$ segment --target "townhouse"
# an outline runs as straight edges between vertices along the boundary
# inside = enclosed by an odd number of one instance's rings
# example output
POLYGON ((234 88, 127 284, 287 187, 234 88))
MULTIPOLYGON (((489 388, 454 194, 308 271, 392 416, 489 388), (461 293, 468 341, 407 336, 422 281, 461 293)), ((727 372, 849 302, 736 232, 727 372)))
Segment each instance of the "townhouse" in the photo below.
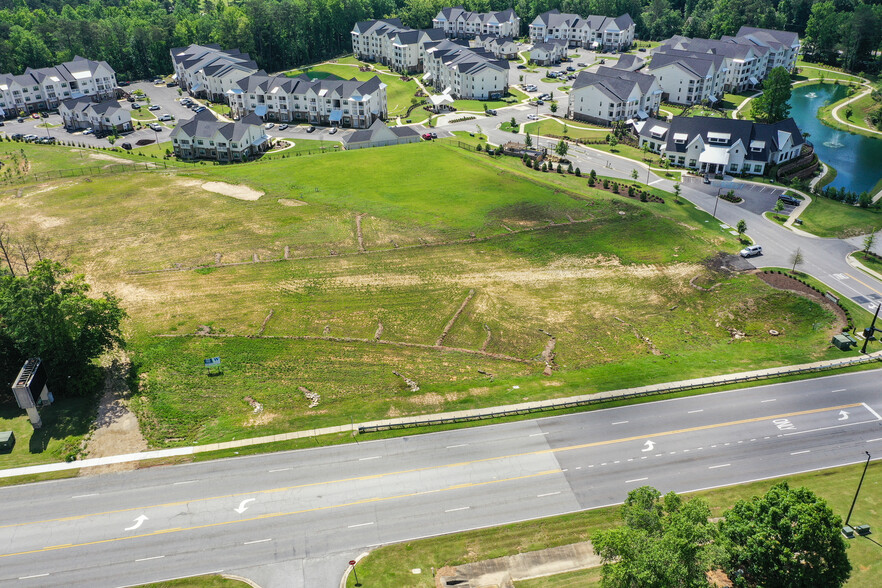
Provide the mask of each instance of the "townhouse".
POLYGON ((562 39, 550 39, 547 41, 534 43, 530 51, 530 61, 537 65, 544 66, 548 66, 560 63, 561 59, 566 57, 568 42, 562 39))
POLYGON ((221 50, 219 45, 194 45, 182 48, 174 48, 170 50, 174 71, 174 78, 181 88, 193 96, 205 97, 213 101, 220 102, 225 100, 226 92, 234 87, 238 81, 259 71, 255 62, 246 54, 237 49, 221 50))
POLYGON ((92 128, 97 131, 129 131, 133 130, 130 111, 114 99, 96 103, 89 97, 82 97, 65 100, 60 103, 58 109, 63 121, 64 126, 69 130, 92 128))
POLYGON ((471 48, 459 42, 445 40, 439 42, 426 44, 423 49, 423 66, 427 73, 423 80, 436 88, 459 99, 472 99, 485 100, 499 98, 505 95, 508 89, 509 61, 497 58, 483 48, 471 48))
POLYGON ((107 62, 90 60, 76 55, 73 60, 55 66, 37 69, 27 68, 22 75, 0 74, 0 118, 19 116, 19 112, 30 113, 54 109, 63 101, 73 98, 88 97, 93 100, 98 101, 114 97, 117 85, 115 71, 107 62))
POLYGON ((557 9, 538 15, 529 26, 529 37, 534 44, 553 39, 561 39, 567 41, 570 46, 578 46, 598 50, 609 50, 618 51, 626 49, 631 46, 634 40, 635 24, 630 15, 624 14, 614 18, 610 17, 593 15, 585 17, 570 13, 562 13, 557 9))
POLYGON ((662 92, 654 76, 626 70, 600 66, 596 72, 580 72, 573 84, 569 97, 567 116, 575 120, 581 120, 604 124, 610 124, 615 121, 637 118, 645 119, 657 112, 660 105, 662 92))
POLYGON ((351 32, 353 51, 357 59, 365 61, 380 62, 395 71, 405 73, 414 73, 422 70, 421 56, 422 48, 426 43, 440 41, 446 37, 442 29, 415 30, 404 27, 399 18, 357 22, 351 32))
POLYGON ((192 119, 179 122, 172 131, 170 135, 176 157, 183 159, 207 159, 224 162, 247 161, 268 149, 271 145, 269 138, 265 133, 261 119, 255 115, 248 115, 236 122, 219 121, 209 109, 196 114, 192 119))
POLYGON ((518 45, 514 42, 512 38, 489 35, 482 35, 478 34, 470 42, 470 47, 478 47, 482 48, 500 59, 507 59, 509 60, 516 59, 518 54, 518 45))
POLYGON ((710 174, 739 174, 762 175, 771 166, 786 162, 798 157, 805 141, 792 117, 773 124, 756 123, 752 121, 711 117, 674 117, 670 122, 652 118, 634 124, 639 141, 639 146, 648 145, 649 149, 664 156, 672 164, 710 174))
POLYGON ((647 73, 655 76, 663 95, 663 100, 678 104, 690 105, 704 102, 715 103, 723 96, 725 85, 724 58, 718 55, 671 49, 666 49, 662 52, 655 52, 646 69, 647 73))
POLYGON ((513 38, 520 34, 520 19, 512 9, 497 12, 479 13, 466 11, 463 7, 443 8, 433 20, 433 29, 442 29, 449 38, 473 38, 478 35, 488 35, 513 38))
POLYGON ((296 77, 270 76, 260 73, 241 79, 226 95, 234 116, 243 117, 254 114, 266 121, 288 122, 304 121, 317 125, 329 125, 367 129, 376 121, 387 117, 386 85, 376 76, 366 81, 344 80, 334 76, 313 80, 304 74, 296 77))
POLYGON ((389 127, 378 118, 368 129, 359 130, 349 134, 342 139, 345 150, 352 150, 366 148, 397 145, 418 142, 420 138, 419 132, 408 126, 389 127))

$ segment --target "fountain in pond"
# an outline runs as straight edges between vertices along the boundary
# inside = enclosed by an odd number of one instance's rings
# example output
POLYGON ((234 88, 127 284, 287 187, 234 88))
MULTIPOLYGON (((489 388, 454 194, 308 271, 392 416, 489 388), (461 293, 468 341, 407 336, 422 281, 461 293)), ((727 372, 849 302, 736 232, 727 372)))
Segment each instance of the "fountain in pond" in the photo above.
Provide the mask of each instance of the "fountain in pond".
POLYGON ((835 149, 840 148, 844 146, 839 139, 840 133, 834 133, 831 139, 823 143, 824 146, 835 149))
POLYGON ((806 98, 812 99, 817 97, 817 94, 814 92, 810 92, 805 95, 806 98))

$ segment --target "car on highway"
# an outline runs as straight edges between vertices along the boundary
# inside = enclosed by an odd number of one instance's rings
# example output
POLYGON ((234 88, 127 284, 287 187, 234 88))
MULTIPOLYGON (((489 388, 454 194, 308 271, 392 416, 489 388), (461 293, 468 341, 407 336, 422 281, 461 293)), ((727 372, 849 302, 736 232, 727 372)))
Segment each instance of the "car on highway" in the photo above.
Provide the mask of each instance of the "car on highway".
POLYGON ((338 129, 338 127, 332 127, 329 132, 329 134, 333 134, 337 133, 338 129))
POLYGON ((161 109, 162 108, 158 105, 152 105, 148 107, 149 112, 150 111, 156 111, 161 109))
POLYGON ((801 201, 793 196, 789 194, 782 194, 778 196, 778 200, 783 202, 785 204, 795 206, 799 206, 801 201))
POLYGON ((746 247, 739 252, 740 256, 744 258, 752 257, 762 255, 762 247, 758 245, 752 245, 746 247))

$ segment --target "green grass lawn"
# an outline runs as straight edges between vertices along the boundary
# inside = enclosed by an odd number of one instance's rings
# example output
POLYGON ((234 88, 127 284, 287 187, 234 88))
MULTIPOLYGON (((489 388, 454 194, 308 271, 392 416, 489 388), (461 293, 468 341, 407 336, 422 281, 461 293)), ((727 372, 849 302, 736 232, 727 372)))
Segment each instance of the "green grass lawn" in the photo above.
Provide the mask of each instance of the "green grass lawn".
POLYGON ((826 80, 840 80, 852 82, 863 82, 861 77, 832 69, 821 64, 805 62, 804 60, 800 59, 796 61, 796 66, 799 70, 799 75, 793 76, 793 80, 802 81, 803 79, 822 78, 826 80))
POLYGON ((206 575, 159 582, 141 585, 135 588, 246 588, 250 585, 244 582, 224 577, 220 575, 206 575))
POLYGON ((157 120, 157 118, 152 111, 149 111, 147 106, 143 106, 139 109, 130 109, 131 117, 133 121, 153 121, 157 120))
POLYGON ((857 252, 852 254, 854 259, 864 266, 882 275, 882 261, 877 257, 869 256, 865 256, 863 252, 857 252))
POLYGON ((856 206, 846 204, 821 197, 814 197, 812 201, 799 217, 803 222, 800 228, 821 237, 836 237, 843 238, 870 232, 874 228, 882 228, 882 211, 871 208, 864 209, 856 206))
POLYGON ((697 106, 692 108, 687 112, 687 116, 692 117, 696 117, 700 116, 704 117, 727 118, 730 116, 729 114, 724 112, 722 113, 716 110, 702 106, 697 106))
MULTIPOLYGON (((608 507, 578 513, 385 546, 375 550, 358 564, 359 580, 366 586, 405 588, 429 588, 435 585, 431 570, 588 540, 598 531, 620 525, 619 507, 608 507), (411 569, 423 569, 421 574, 413 575, 411 569)), ((862 464, 785 477, 792 487, 805 486, 826 500, 837 515, 846 518, 857 482, 863 468, 862 464)), ((853 567, 849 588, 871 588, 876 586, 882 570, 882 560, 878 556, 878 544, 866 539, 854 539, 849 544, 848 555, 853 567)), ((761 495, 780 479, 755 482, 695 493, 709 503, 713 516, 721 516, 735 501, 761 495)), ((875 521, 882 508, 882 481, 869 475, 864 482, 852 520, 875 521)), ((599 580, 599 568, 515 584, 518 588, 597 586, 599 580)), ((347 586, 355 586, 354 578, 350 575, 347 586)), ((621 499, 626 497, 623 488, 621 499)))
POLYGON ((865 91, 861 88, 849 93, 847 97, 833 104, 819 108, 817 115, 819 119, 827 125, 851 133, 857 133, 871 138, 882 139, 882 134, 867 119, 869 112, 879 107, 880 103, 875 101, 869 94, 860 98, 849 105, 839 109, 839 117, 851 124, 861 127, 857 129, 840 123, 833 118, 832 111, 846 101, 853 99, 856 94, 865 91), (853 110, 851 118, 846 116, 849 106, 853 110))
POLYGON ((497 109, 505 107, 527 98, 526 94, 514 88, 509 88, 509 94, 503 100, 455 100, 451 106, 455 108, 459 111, 482 112, 487 109, 497 109))
POLYGON ((608 143, 590 144, 591 148, 610 153, 644 163, 645 163, 648 156, 650 165, 657 168, 661 163, 661 159, 657 154, 650 152, 644 153, 642 149, 619 143, 613 148, 608 143))
POLYGON ((524 125, 524 130, 532 135, 550 136, 557 137, 568 137, 574 139, 586 138, 587 139, 604 139, 609 132, 609 129, 596 128, 591 128, 582 126, 578 123, 562 122, 556 119, 544 119, 524 125))

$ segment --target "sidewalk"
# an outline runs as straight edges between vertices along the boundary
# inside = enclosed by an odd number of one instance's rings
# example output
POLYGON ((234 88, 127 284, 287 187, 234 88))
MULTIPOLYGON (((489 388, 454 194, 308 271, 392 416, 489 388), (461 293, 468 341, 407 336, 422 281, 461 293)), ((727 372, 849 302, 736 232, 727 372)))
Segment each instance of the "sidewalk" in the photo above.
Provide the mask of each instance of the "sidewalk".
POLYGON ((491 418, 495 415, 534 412, 571 406, 620 397, 632 397, 657 394, 667 391, 692 389, 752 381, 808 371, 820 371, 864 363, 874 360, 882 360, 882 350, 866 355, 811 363, 693 379, 596 393, 560 399, 554 399, 478 409, 441 413, 342 425, 205 445, 175 448, 57 463, 29 466, 0 470, 0 478, 10 477, 77 469, 112 464, 188 455, 319 436, 328 434, 355 433, 361 430, 378 430, 408 426, 418 426, 442 421, 473 420, 480 418, 491 418))

